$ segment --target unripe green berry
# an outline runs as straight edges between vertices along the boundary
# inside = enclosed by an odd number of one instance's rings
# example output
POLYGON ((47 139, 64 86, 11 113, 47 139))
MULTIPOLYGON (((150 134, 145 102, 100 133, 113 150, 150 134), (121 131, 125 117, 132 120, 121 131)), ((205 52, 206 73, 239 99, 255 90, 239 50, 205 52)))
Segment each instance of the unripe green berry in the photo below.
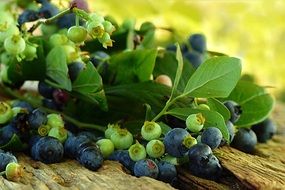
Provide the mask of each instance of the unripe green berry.
POLYGON ((17 163, 13 162, 10 163, 6 166, 5 173, 7 179, 11 181, 18 182, 23 175, 23 170, 22 166, 17 163))
POLYGON ((160 136, 162 132, 160 125, 158 123, 151 121, 145 121, 144 124, 141 129, 141 134, 144 139, 148 141, 155 139, 158 139, 160 136))
POLYGON ((109 139, 101 139, 96 142, 96 143, 99 147, 104 158, 108 158, 114 151, 115 148, 113 142, 109 139))
POLYGON ((210 110, 210 107, 206 104, 200 104, 196 107, 199 109, 204 110, 210 110))
POLYGON ((64 123, 62 117, 58 114, 54 114, 54 113, 52 114, 48 114, 47 116, 47 120, 48 118, 47 124, 53 128, 54 127, 60 127, 58 128, 64 127, 64 123))
POLYGON ((153 158, 158 158, 162 156, 165 152, 165 147, 162 141, 158 140, 152 140, 148 142, 146 147, 146 151, 149 156, 153 158))
POLYGON ((54 47, 56 46, 67 45, 69 40, 68 39, 65 35, 61 34, 53 34, 49 39, 49 43, 54 47))
POLYGON ((96 13, 92 13, 88 16, 90 17, 90 21, 88 22, 96 22, 103 23, 105 20, 103 16, 96 13))
POLYGON ((10 106, 9 104, 8 106, 8 104, 4 102, 0 102, 0 124, 4 124, 10 120, 13 116, 13 112, 10 106))
POLYGON ((68 29, 67 36, 69 39, 70 40, 75 43, 80 43, 84 42, 87 36, 87 31, 84 27, 80 26, 73 26, 68 29))
POLYGON ((107 33, 111 35, 115 30, 115 28, 112 24, 112 23, 108 21, 105 21, 102 23, 104 27, 104 29, 107 33))
POLYGON ((107 129, 105 131, 105 137, 109 139, 110 139, 112 134, 117 130, 121 128, 120 127, 118 124, 108 124, 107 129))
POLYGON ((144 146, 142 145, 141 145, 137 140, 135 144, 134 144, 128 149, 130 158, 134 161, 138 161, 146 158, 146 151, 144 146))
POLYGON ((196 144, 197 144, 197 140, 189 134, 189 135, 184 138, 182 143, 185 147, 189 149, 191 147, 196 144))
POLYGON ((67 131, 65 128, 61 127, 54 127, 50 129, 48 133, 48 137, 49 136, 53 137, 57 139, 62 143, 64 143, 68 136, 67 131))
POLYGON ((0 41, 1 43, 5 41, 5 39, 6 39, 11 36, 15 35, 19 35, 20 33, 18 27, 14 24, 9 24, 6 22, 2 23, 0 25, 0 41))
POLYGON ((187 117, 186 122, 187 129, 191 131, 192 132, 196 133, 200 131, 203 128, 205 120, 204 116, 200 113, 196 114, 192 114, 187 117))
POLYGON ((133 141, 133 135, 126 129, 119 129, 115 131, 111 136, 111 140, 113 143, 116 149, 127 149, 132 145, 133 141))
POLYGON ((5 39, 4 43, 4 47, 6 51, 10 54, 16 55, 21 53, 25 50, 26 44, 24 39, 19 35, 13 35, 5 39))
POLYGON ((26 60, 31 61, 36 58, 37 58, 37 46, 36 44, 32 44, 28 43, 27 42, 26 47, 23 53, 25 61, 26 60))

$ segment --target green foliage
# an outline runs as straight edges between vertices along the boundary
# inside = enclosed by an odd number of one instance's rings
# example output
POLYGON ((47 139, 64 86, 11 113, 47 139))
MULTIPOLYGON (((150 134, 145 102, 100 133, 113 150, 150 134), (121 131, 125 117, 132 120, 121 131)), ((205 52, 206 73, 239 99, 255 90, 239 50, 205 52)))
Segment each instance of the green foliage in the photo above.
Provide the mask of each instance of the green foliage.
POLYGON ((108 107, 103 88, 102 78, 94 67, 92 63, 88 62, 86 65, 86 68, 81 71, 75 81, 73 82, 72 87, 72 94, 81 98, 81 100, 87 101, 100 106, 101 109, 106 110, 108 109, 108 107))
POLYGON ((68 69, 66 61, 66 56, 63 47, 57 46, 56 46, 49 52, 46 58, 46 78, 47 76, 46 82, 52 86, 70 91, 72 90, 71 82, 68 75, 68 69))
POLYGON ((228 100, 232 100, 236 102, 241 106, 242 112, 240 119, 237 121, 236 125, 240 126, 244 126, 244 127, 255 124, 260 122, 268 117, 272 110, 274 105, 274 100, 273 98, 264 88, 254 84, 250 82, 243 81, 239 81, 235 88, 232 92, 227 98, 228 100))
POLYGON ((27 144, 24 144, 20 139, 18 136, 19 135, 14 134, 10 140, 9 142, 4 145, 0 146, 0 149, 14 151, 20 151, 24 150, 27 146, 27 144))
POLYGON ((190 95, 194 97, 201 97, 205 98, 214 97, 227 97, 233 89, 238 81, 240 77, 241 71, 241 64, 239 59, 225 56, 219 57, 214 57, 207 60, 201 65, 191 77, 188 82, 183 92, 190 95))
POLYGON ((128 51, 112 56, 110 60, 109 71, 109 75, 110 83, 113 84, 125 84, 129 83, 142 82, 150 80, 151 75, 155 64, 156 54, 157 56, 157 50, 153 49, 149 49, 147 50, 140 50, 128 51))
POLYGON ((207 101, 208 106, 209 104, 210 110, 219 112, 224 118, 225 122, 226 121, 230 119, 230 114, 229 110, 225 107, 223 103, 218 100, 214 98, 208 98, 207 101))

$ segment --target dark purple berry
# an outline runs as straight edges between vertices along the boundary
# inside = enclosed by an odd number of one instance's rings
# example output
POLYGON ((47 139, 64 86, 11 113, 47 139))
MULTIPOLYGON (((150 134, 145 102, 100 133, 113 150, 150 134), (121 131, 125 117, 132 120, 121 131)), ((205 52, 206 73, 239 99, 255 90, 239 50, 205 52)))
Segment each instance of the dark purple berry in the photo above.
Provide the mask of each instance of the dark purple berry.
POLYGON ((126 168, 133 173, 134 169, 135 161, 134 161, 130 158, 128 150, 117 150, 115 151, 110 155, 108 159, 111 160, 117 161, 119 162, 126 168))
POLYGON ((200 34, 194 34, 190 36, 189 39, 190 47, 191 45, 192 49, 200 53, 204 53, 205 52, 207 48, 206 47, 206 39, 204 35, 200 34))
POLYGON ((143 160, 137 161, 134 166, 134 175, 138 177, 145 176, 150 177, 156 179, 158 177, 158 173, 159 173, 158 167, 154 161, 150 159, 145 159, 143 160))
POLYGON ((165 146, 165 151, 172 156, 177 157, 182 157, 187 153, 188 149, 183 143, 184 139, 190 135, 185 129, 179 128, 175 128, 171 130, 166 134, 163 142, 165 146))
POLYGON ((189 161, 189 169, 192 174, 196 176, 211 179, 216 179, 220 176, 222 169, 218 159, 212 154, 211 148, 207 145, 206 144, 198 143, 190 148, 188 153, 189 161))
POLYGON ((203 58, 201 54, 197 52, 193 51, 189 52, 185 52, 187 53, 183 54, 184 58, 190 62, 193 67, 193 68, 197 69, 203 62, 203 58))
POLYGON ((41 125, 45 125, 47 122, 47 114, 43 111, 38 108, 38 109, 33 110, 29 115, 28 120, 28 122, 31 128, 36 129, 38 129, 41 125))
POLYGON ((33 146, 31 150, 31 155, 33 159, 38 160, 42 162, 47 164, 60 162, 62 160, 64 151, 63 146, 58 139, 52 137, 46 136, 38 140, 33 146))
POLYGON ((56 13, 57 15, 59 11, 57 7, 49 2, 45 1, 42 1, 42 5, 39 10, 38 13, 39 11, 39 17, 43 18, 47 18, 46 19, 56 15, 56 13))
POLYGON ((38 85, 38 91, 42 96, 46 98, 51 99, 53 98, 53 92, 55 89, 44 82, 42 81, 40 81, 38 85))
POLYGON ((220 144, 222 140, 222 136, 223 137, 221 132, 218 128, 214 127, 208 127, 210 128, 206 128, 203 132, 201 136, 201 142, 208 145, 211 149, 213 149, 217 148, 220 144))
POLYGON ((232 147, 237 148, 237 149, 247 153, 250 153, 254 151, 255 146, 257 143, 257 139, 256 135, 252 130, 244 128, 240 128, 236 134, 231 144, 232 147))
POLYGON ((12 107, 19 107, 25 109, 29 112, 32 112, 33 108, 31 104, 25 101, 17 100, 16 100, 12 103, 12 107))
POLYGON ((63 104, 67 103, 67 102, 69 98, 69 96, 67 92, 63 90, 59 89, 55 89, 53 92, 53 98, 55 102, 59 105, 63 105, 63 104))
POLYGON ((103 163, 103 156, 99 148, 100 147, 94 146, 89 146, 82 150, 78 158, 77 159, 79 162, 81 164, 87 168, 94 171, 101 167, 103 163))
POLYGON ((236 103, 236 102, 230 100, 225 102, 224 103, 224 104, 230 112, 231 117, 230 117, 229 121, 230 120, 233 124, 237 122, 240 117, 242 113, 242 109, 241 106, 236 103))
POLYGON ((177 173, 175 165, 169 163, 164 161, 159 161, 157 164, 159 170, 158 179, 158 180, 168 183, 172 184, 177 178, 177 173))
POLYGON ((19 133, 18 129, 13 126, 14 125, 9 124, 1 128, 0 129, 0 145, 4 145, 10 141, 14 134, 19 134, 19 133))
POLYGON ((276 126, 271 119, 267 119, 259 123, 252 126, 251 128, 255 133, 257 137, 258 142, 264 143, 268 140, 271 139, 276 132, 276 126))
POLYGON ((56 103, 53 99, 50 99, 44 98, 42 101, 43 106, 50 109, 56 110, 60 110, 61 108, 61 106, 56 103))
POLYGON ((37 11, 31 10, 26 10, 20 14, 18 18, 18 23, 20 26, 27 22, 35 21, 39 19, 39 16, 37 11))

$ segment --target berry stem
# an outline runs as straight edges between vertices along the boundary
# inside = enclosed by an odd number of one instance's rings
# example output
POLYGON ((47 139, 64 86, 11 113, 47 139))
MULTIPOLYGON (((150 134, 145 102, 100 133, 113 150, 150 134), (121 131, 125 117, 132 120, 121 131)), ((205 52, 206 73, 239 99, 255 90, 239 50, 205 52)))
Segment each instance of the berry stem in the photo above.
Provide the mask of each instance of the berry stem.
POLYGON ((80 19, 78 15, 76 15, 75 25, 78 27, 79 25, 79 19, 80 19))
POLYGON ((164 107, 152 120, 153 122, 157 121, 160 117, 167 113, 167 109, 177 101, 177 100, 186 96, 186 94, 182 94, 173 98, 171 96, 166 103, 164 107))
POLYGON ((86 123, 79 121, 67 115, 62 112, 43 107, 35 100, 21 95, 17 92, 10 89, 10 88, 3 86, 5 85, 0 85, 0 94, 3 93, 5 93, 4 94, 17 99, 23 100, 29 103, 34 107, 38 107, 48 113, 53 113, 60 114, 64 119, 65 120, 71 123, 80 128, 85 129, 93 129, 98 131, 103 132, 107 129, 106 127, 94 124, 86 123))
POLYGON ((82 17, 83 19, 88 20, 89 18, 89 14, 84 11, 75 7, 76 6, 71 6, 71 7, 62 11, 50 18, 42 20, 40 20, 35 24, 28 30, 29 33, 33 33, 41 24, 47 24, 47 25, 52 23, 59 18, 67 14, 72 12, 76 14, 76 16, 82 17))

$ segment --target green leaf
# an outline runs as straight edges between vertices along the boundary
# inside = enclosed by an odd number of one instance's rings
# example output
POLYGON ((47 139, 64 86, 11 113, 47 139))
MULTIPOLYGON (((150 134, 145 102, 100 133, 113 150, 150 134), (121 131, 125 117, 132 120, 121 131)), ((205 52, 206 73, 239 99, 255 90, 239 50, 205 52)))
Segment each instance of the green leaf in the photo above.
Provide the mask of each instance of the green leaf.
POLYGON ((137 49, 141 49, 148 48, 148 49, 156 47, 155 46, 155 32, 156 28, 154 24, 149 22, 146 22, 142 24, 139 31, 137 33, 143 38, 141 42, 138 46, 137 49))
POLYGON ((158 123, 160 126, 162 130, 162 134, 165 135, 167 134, 165 133, 168 133, 172 128, 163 122, 158 122, 158 123))
POLYGON ((214 98, 208 98, 207 101, 207 103, 212 111, 216 111, 221 114, 224 118, 225 122, 226 121, 230 119, 230 113, 229 111, 223 103, 218 100, 214 98))
MULTIPOLYGON (((175 53, 166 51, 158 55, 156 60, 155 67, 153 73, 154 77, 156 77, 163 74, 169 76, 173 82, 175 79, 176 73, 178 65, 175 53)), ((184 60, 183 63, 183 67, 179 83, 176 90, 183 91, 189 79, 194 72, 195 70, 187 60, 184 60)))
POLYGON ((274 100, 273 98, 264 88, 247 81, 239 81, 237 85, 230 95, 226 99, 235 101, 236 102, 241 106, 242 112, 240 119, 237 121, 236 125, 245 127, 251 125, 261 122, 269 116, 273 108, 274 104, 274 100))
POLYGON ((176 51, 176 55, 177 65, 178 63, 177 68, 175 76, 174 82, 171 93, 170 100, 173 98, 174 93, 177 89, 182 73, 183 69, 183 59, 180 47, 178 43, 176 43, 177 50, 176 51))
POLYGON ((176 117, 183 120, 187 120, 185 119, 191 114, 202 113, 202 114, 205 118, 205 122, 204 126, 205 128, 210 127, 215 127, 219 129, 223 135, 223 136, 229 143, 229 133, 225 123, 225 121, 222 115, 215 111, 202 110, 198 109, 186 108, 173 108, 165 113, 176 117))
POLYGON ((48 53, 46 60, 46 75, 47 77, 46 82, 51 85, 57 88, 66 89, 64 90, 71 91, 72 88, 71 83, 71 82, 68 75, 68 69, 66 61, 66 57, 65 52, 63 48, 59 46, 58 46, 54 48, 48 53))
POLYGON ((0 149, 12 151, 20 151, 24 150, 27 146, 26 144, 22 143, 22 142, 18 136, 19 135, 14 134, 8 143, 4 145, 0 146, 0 149))
POLYGON ((220 57, 214 57, 207 60, 200 66, 198 68, 191 77, 188 82, 184 90, 184 94, 188 94, 194 97, 201 97, 205 98, 214 97, 227 97, 231 92, 234 88, 240 77, 241 73, 241 64, 239 59, 231 57, 222 56, 220 57))
POLYGON ((86 65, 86 68, 81 71, 76 79, 73 83, 72 88, 72 94, 83 100, 91 102, 91 103, 99 105, 101 109, 106 110, 108 109, 105 94, 103 88, 102 79, 101 77, 92 63, 88 62, 86 65))
POLYGON ((150 77, 154 68, 157 51, 156 49, 149 49, 147 50, 137 50, 124 52, 116 55, 112 56, 110 60, 109 71, 109 78, 112 80, 109 82, 116 84, 122 84, 131 83, 142 82, 150 80, 150 77))

